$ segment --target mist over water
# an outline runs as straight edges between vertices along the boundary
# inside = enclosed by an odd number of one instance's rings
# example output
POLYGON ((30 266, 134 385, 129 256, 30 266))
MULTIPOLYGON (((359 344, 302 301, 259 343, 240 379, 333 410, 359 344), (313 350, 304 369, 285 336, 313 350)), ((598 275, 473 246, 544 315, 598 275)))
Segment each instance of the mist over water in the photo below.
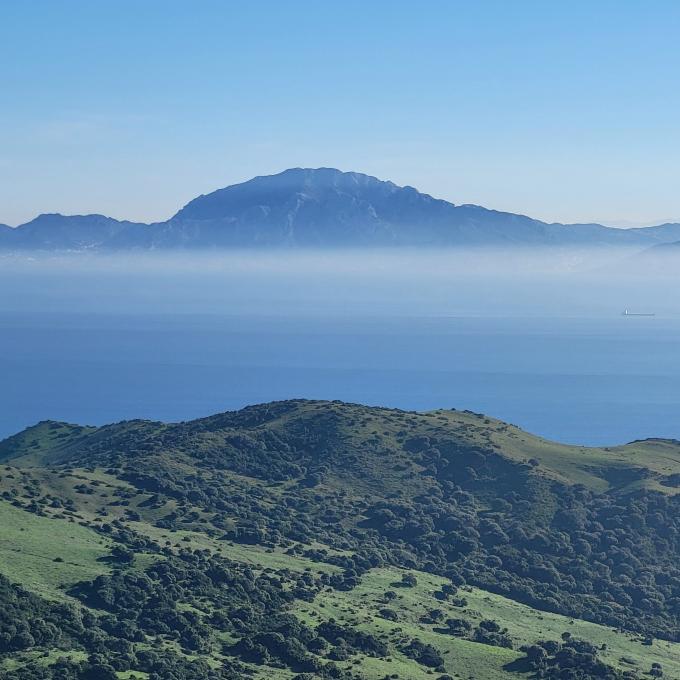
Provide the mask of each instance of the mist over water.
POLYGON ((281 251, 218 254, 17 256, 0 258, 0 437, 46 418, 96 424, 128 418, 188 419, 257 402, 296 397, 338 399, 412 409, 451 407, 486 412, 550 438, 585 444, 612 444, 649 436, 680 437, 680 299, 674 294, 680 277, 675 258, 654 259, 629 251, 508 250, 348 252, 281 251), (655 317, 622 317, 622 310, 654 313, 655 317))

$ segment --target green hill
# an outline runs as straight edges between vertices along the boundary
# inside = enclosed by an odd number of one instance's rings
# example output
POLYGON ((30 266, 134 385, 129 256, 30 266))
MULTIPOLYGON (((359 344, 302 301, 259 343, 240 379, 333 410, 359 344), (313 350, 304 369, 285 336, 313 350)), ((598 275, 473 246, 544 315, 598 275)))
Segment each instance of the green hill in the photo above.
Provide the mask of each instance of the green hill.
POLYGON ((529 435, 516 427, 482 415, 461 411, 409 412, 350 404, 299 400, 261 405, 184 423, 130 421, 96 428, 44 421, 0 444, 0 678, 150 678, 410 678, 651 677, 680 678, 680 442, 653 440, 600 449, 562 445, 529 435))

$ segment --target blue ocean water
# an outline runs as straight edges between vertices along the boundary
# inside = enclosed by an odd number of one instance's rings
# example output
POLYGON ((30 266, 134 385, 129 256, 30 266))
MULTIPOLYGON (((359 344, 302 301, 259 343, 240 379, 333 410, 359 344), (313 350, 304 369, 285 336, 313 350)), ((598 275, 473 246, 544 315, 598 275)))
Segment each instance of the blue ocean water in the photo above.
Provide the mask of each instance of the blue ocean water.
POLYGON ((532 432, 561 441, 591 445, 614 444, 651 436, 680 438, 680 318, 626 318, 614 313, 606 317, 504 316, 388 315, 353 314, 350 310, 331 314, 219 313, 163 312, 125 313, 119 310, 69 311, 67 304, 57 311, 45 304, 29 310, 6 309, 0 315, 0 438, 45 418, 97 425, 134 417, 174 421, 193 418, 258 402, 297 397, 336 399, 417 410, 450 407, 479 411, 510 421, 532 432))

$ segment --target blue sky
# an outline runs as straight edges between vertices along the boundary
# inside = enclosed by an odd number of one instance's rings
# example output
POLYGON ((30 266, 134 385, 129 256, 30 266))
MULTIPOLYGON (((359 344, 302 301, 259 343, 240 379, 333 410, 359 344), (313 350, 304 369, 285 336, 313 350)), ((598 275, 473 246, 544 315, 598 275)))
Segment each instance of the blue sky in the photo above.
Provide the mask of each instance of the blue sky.
POLYGON ((144 1, 6 0, 0 4, 0 221, 15 225, 42 212, 100 212, 124 219, 164 220, 194 196, 260 174, 269 174, 293 166, 331 166, 370 173, 460 203, 475 203, 559 221, 651 222, 680 216, 680 3, 662 0, 465 2, 372 2, 144 1))

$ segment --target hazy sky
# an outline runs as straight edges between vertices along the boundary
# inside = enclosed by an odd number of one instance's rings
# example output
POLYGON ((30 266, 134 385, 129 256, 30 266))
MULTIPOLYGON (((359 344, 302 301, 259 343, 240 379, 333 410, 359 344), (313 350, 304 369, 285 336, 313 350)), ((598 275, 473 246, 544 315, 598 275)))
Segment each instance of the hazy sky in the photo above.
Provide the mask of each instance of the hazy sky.
POLYGON ((154 220, 166 219, 193 196, 260 174, 270 174, 291 166, 331 166, 370 173, 460 203, 476 203, 546 219, 648 222, 680 217, 680 3, 673 0, 441 2, 357 1, 142 1, 0 1, 0 222, 16 224, 43 212, 100 212, 122 218, 154 220))

